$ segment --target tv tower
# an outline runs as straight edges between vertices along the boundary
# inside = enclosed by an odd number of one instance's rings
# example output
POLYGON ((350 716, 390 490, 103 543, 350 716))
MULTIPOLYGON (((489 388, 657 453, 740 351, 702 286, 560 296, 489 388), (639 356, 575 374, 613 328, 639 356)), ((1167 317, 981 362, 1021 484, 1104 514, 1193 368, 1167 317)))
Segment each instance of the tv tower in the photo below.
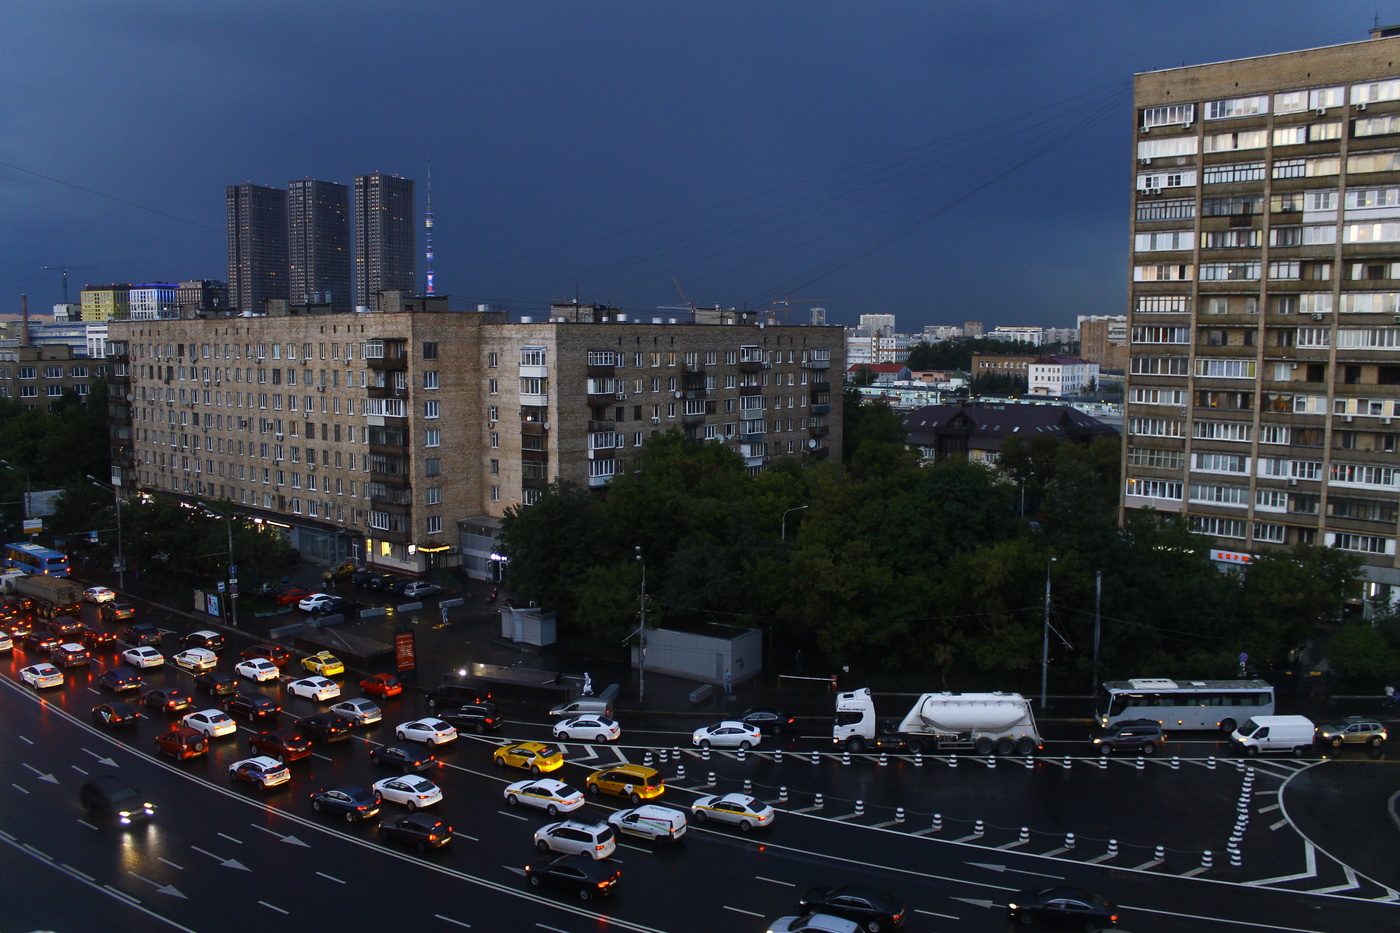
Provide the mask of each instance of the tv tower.
POLYGON ((435 295, 434 282, 433 260, 434 256, 432 235, 433 231, 433 216, 431 200, 431 161, 429 158, 427 177, 427 205, 425 221, 426 295, 431 296, 435 295))

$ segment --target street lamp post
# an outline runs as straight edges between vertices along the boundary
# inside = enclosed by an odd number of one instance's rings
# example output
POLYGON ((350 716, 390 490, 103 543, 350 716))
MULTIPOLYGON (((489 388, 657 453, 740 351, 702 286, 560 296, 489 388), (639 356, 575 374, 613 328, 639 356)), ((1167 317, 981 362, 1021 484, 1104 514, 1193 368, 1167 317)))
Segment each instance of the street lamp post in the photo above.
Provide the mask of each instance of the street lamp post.
POLYGON ((1025 487, 1027 480, 1035 475, 1033 471, 1022 477, 1020 483, 1021 487, 1020 492, 1020 517, 1024 519, 1025 509, 1025 487))
POLYGON ((109 488, 113 491, 116 511, 116 539, 117 543, 116 562, 116 567, 118 574, 119 589, 124 590, 124 572, 125 568, 121 519, 121 492, 119 486, 103 482, 87 474, 86 479, 96 487, 105 489, 109 488))
POLYGON ((30 475, 27 471, 17 467, 5 460, 0 459, 0 464, 9 469, 24 476, 26 481, 25 494, 25 498, 23 508, 23 518, 27 520, 30 516, 30 510, 32 498, 32 493, 30 475))
POLYGON ((787 509, 789 510, 783 511, 781 523, 781 535, 780 540, 785 542, 785 537, 786 519, 787 515, 793 512, 807 509, 809 505, 805 505, 787 509))
POLYGON ((1050 569, 1057 559, 1051 558, 1047 567, 1044 607, 1041 692, 1040 706, 1043 711, 1048 705, 1048 676, 1051 586, 1050 569))
POLYGON ((200 506, 215 517, 224 519, 227 524, 228 546, 228 570, 227 593, 229 605, 229 615, 231 627, 238 628, 237 618, 236 567, 234 560, 232 526, 232 513, 222 513, 212 508, 208 504, 201 501, 200 506))
POLYGON ((635 547, 636 560, 640 562, 642 570, 640 597, 640 609, 641 623, 639 631, 640 639, 639 696, 639 702, 644 708, 645 702, 646 641, 647 621, 646 582, 646 564, 640 546, 635 547))

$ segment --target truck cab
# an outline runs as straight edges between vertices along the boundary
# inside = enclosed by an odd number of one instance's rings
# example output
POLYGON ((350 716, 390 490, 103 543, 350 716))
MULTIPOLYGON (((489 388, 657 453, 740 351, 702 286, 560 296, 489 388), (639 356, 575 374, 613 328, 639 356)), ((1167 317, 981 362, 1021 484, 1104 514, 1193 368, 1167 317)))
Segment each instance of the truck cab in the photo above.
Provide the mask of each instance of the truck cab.
POLYGON ((833 743, 837 746, 857 754, 869 749, 901 750, 907 746, 905 738, 892 730, 889 723, 880 724, 877 719, 873 699, 868 688, 861 688, 854 691, 839 693, 836 700, 836 709, 833 730, 833 743))

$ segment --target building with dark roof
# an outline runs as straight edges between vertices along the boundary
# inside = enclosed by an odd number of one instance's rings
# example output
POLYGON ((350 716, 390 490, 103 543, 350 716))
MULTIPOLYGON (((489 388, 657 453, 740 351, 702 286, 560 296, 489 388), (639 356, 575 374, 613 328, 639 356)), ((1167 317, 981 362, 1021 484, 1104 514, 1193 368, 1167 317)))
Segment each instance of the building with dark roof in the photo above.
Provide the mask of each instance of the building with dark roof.
POLYGON ((975 461, 993 464, 997 462, 1003 442, 1009 437, 1019 437, 1025 440, 1041 436, 1054 436, 1063 441, 1087 445, 1098 437, 1117 437, 1118 430, 1068 406, 1027 404, 930 405, 909 413, 904 420, 908 445, 919 450, 925 460, 939 460, 952 456, 963 456, 975 461))

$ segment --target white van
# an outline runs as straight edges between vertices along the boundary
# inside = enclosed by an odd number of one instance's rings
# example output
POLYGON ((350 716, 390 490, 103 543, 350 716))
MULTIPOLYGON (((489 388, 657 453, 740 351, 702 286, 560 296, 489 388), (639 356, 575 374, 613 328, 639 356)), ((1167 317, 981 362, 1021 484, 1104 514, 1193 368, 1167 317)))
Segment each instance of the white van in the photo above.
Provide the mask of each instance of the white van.
POLYGON ((549 714, 553 717, 570 717, 588 714, 612 717, 612 708, 609 700, 596 697, 583 697, 556 706, 551 709, 549 714))
POLYGON ((1312 748, 1315 726, 1308 718, 1298 715, 1253 716, 1230 735, 1231 746, 1253 756, 1265 752, 1290 752, 1296 756, 1302 757, 1312 748))

